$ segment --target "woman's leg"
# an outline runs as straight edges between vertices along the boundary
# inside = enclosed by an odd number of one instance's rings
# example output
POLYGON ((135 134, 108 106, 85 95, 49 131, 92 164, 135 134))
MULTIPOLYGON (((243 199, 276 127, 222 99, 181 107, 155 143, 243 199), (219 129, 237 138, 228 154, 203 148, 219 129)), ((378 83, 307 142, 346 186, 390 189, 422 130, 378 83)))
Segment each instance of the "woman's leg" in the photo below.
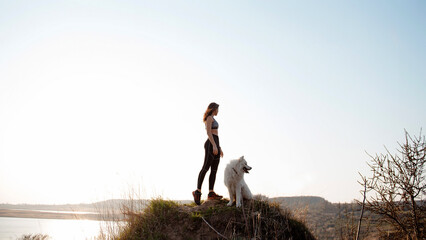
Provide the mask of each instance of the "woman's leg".
POLYGON ((220 156, 219 154, 215 156, 212 162, 211 169, 211 171, 209 179, 209 189, 208 200, 218 200, 222 199, 223 196, 218 195, 213 191, 216 178, 216 175, 218 167, 220 160, 220 156))
POLYGON ((214 158, 211 165, 211 170, 209 180, 209 190, 212 191, 213 191, 216 177, 218 167, 220 160, 220 158, 214 158))
POLYGON ((198 179, 197 186, 197 190, 201 192, 201 187, 206 174, 208 170, 211 166, 213 162, 213 159, 212 146, 208 139, 204 146, 205 150, 205 154, 204 163, 202 168, 199 174, 198 179))
POLYGON ((210 192, 215 192, 213 191, 217 173, 218 167, 220 160, 220 152, 221 150, 219 141, 219 137, 215 135, 213 135, 214 140, 218 149, 218 151, 217 155, 211 154, 212 159, 210 176, 209 179, 209 188, 210 192))

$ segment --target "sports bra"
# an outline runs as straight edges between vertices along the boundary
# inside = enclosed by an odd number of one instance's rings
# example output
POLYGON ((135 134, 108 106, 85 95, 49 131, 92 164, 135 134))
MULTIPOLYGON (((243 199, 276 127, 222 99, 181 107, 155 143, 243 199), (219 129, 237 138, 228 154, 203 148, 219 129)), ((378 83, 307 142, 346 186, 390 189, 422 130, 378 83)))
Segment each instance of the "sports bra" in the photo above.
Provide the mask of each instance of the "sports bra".
POLYGON ((218 129, 219 125, 217 121, 213 118, 213 123, 212 121, 211 129, 218 129))

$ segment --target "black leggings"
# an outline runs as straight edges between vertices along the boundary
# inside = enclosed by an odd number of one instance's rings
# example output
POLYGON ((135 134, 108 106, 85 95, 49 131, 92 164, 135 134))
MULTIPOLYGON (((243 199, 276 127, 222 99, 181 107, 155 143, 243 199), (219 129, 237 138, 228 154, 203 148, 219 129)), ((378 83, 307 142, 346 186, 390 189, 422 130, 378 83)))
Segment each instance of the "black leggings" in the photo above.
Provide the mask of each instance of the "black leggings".
POLYGON ((213 190, 216 178, 216 175, 220 159, 220 153, 221 151, 219 143, 219 137, 216 135, 212 134, 214 140, 218 149, 218 154, 216 155, 213 154, 213 146, 208 138, 204 145, 205 150, 205 154, 204 163, 202 168, 199 174, 197 186, 197 188, 201 190, 201 187, 205 176, 210 167, 211 170, 209 180, 209 190, 213 190))

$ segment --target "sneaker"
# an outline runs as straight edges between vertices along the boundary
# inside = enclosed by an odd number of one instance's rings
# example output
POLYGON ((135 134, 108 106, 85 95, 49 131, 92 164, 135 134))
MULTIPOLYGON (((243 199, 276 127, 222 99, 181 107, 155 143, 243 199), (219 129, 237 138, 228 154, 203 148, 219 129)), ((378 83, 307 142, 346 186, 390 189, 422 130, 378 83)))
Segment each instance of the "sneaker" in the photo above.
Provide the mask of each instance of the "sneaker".
POLYGON ((194 202, 198 205, 202 204, 201 203, 200 201, 202 193, 197 190, 196 190, 192 192, 192 194, 194 198, 194 202))
POLYGON ((223 198, 223 196, 218 195, 214 192, 209 192, 208 196, 208 200, 219 200, 223 198))

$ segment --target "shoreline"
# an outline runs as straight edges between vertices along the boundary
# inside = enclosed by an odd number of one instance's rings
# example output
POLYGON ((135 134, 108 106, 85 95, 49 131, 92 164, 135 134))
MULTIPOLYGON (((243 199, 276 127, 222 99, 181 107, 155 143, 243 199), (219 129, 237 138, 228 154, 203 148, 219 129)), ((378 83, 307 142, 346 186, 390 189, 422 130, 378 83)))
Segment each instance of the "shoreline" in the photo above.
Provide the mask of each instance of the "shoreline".
POLYGON ((103 219, 101 215, 98 213, 85 213, 81 214, 77 213, 63 213, 49 212, 45 212, 34 210, 27 210, 5 209, 0 209, 0 217, 4 217, 25 218, 30 218, 51 219, 55 219, 78 220, 94 220, 98 221, 107 220, 109 219, 103 219))

